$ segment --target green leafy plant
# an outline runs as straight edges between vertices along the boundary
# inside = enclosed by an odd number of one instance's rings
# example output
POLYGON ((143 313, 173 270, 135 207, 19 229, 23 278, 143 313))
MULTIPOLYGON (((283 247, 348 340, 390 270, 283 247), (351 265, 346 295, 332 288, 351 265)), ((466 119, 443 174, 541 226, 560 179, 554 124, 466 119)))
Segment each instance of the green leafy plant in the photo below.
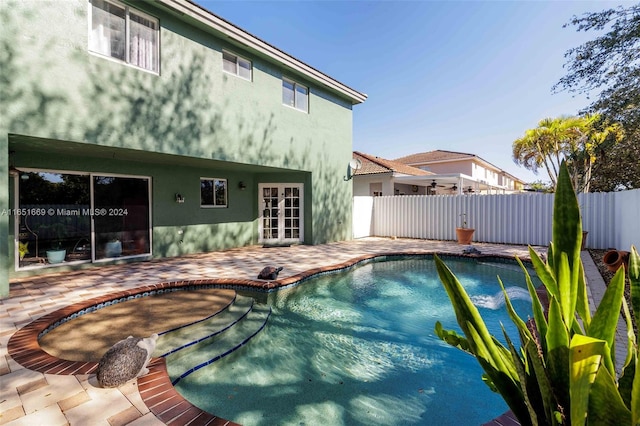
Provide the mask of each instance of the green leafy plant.
POLYGON ((462 229, 466 229, 467 227, 466 213, 461 213, 460 216, 462 221, 461 226, 462 229))
POLYGON ((22 243, 24 242, 19 241, 19 249, 18 247, 19 255, 19 259, 22 260, 23 260, 26 255, 29 254, 28 246, 28 242, 22 243))
MULTIPOLYGON (((436 323, 436 332, 442 340, 473 355, 484 370, 483 379, 493 391, 499 392, 522 425, 582 425, 586 424, 640 425, 640 377, 637 342, 628 305, 624 296, 625 268, 620 268, 605 291, 602 301, 592 317, 589 308, 583 266, 580 257, 582 230, 578 202, 564 161, 560 168, 554 203, 552 240, 546 262, 530 247, 529 251, 534 268, 548 295, 548 306, 546 311, 526 269, 519 259, 532 300, 533 317, 526 322, 517 315, 499 278, 510 318, 517 327, 521 345, 518 349, 504 330, 506 347, 490 334, 481 316, 461 284, 441 259, 436 257, 437 270, 451 301, 464 336, 443 328, 440 323, 436 323), (621 309, 626 323, 626 355, 621 372, 615 370, 615 336, 621 309)), ((628 270, 631 287, 632 308, 637 316, 640 311, 640 257, 636 248, 632 246, 628 270)))
POLYGON ((51 250, 62 250, 63 240, 66 234, 66 223, 58 221, 48 225, 43 226, 42 229, 48 229, 52 236, 51 246, 51 250))

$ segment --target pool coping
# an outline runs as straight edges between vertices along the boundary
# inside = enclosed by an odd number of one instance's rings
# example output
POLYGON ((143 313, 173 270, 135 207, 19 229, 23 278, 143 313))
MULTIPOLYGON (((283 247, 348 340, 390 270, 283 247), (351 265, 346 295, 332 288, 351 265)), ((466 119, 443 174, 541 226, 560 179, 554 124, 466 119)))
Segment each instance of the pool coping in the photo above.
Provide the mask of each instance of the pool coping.
MULTIPOLYGON (((273 281, 227 278, 219 278, 161 282, 99 296, 66 306, 43 316, 22 327, 11 336, 7 345, 8 353, 13 359, 25 368, 46 374, 69 375, 85 375, 94 373, 99 363, 66 360, 55 357, 44 351, 38 343, 38 338, 56 322, 60 325, 79 312, 115 300, 153 294, 191 287, 214 288, 268 292, 298 285, 311 278, 319 275, 346 270, 367 262, 390 260, 389 258, 416 257, 431 258, 436 255, 444 259, 463 258, 477 260, 501 260, 516 264, 513 256, 496 254, 461 254, 414 251, 407 250, 361 255, 340 263, 311 269, 282 279, 273 281)), ((144 403, 159 420, 169 425, 240 425, 207 412, 193 405, 176 391, 167 372, 165 359, 153 357, 148 365, 149 373, 137 379, 138 390, 144 403)), ((529 262, 529 258, 522 258, 522 262, 529 262)))

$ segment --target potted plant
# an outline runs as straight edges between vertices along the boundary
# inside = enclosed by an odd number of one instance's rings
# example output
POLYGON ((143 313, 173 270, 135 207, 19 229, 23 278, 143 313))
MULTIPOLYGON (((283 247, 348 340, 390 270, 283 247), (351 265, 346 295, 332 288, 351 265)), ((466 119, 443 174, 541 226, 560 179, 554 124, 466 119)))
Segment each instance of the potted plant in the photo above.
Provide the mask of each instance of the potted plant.
MULTIPOLYGON (((586 244, 588 232, 589 231, 582 230, 582 234, 581 251, 587 250, 586 249, 586 244)), ((582 213, 584 209, 584 205, 580 205, 580 213, 582 219, 582 213)))
POLYGON ((47 260, 49 264, 56 264, 61 263, 65 260, 66 254, 66 249, 60 249, 62 248, 58 249, 46 250, 47 258, 47 260))
POLYGON ((108 258, 121 256, 122 252, 122 244, 119 238, 117 233, 113 233, 110 237, 109 241, 106 243, 105 250, 105 254, 108 258))
POLYGON ((549 301, 543 304, 525 266, 520 262, 532 302, 533 319, 521 319, 514 309, 501 281, 506 308, 519 333, 520 347, 504 332, 506 346, 490 334, 480 314, 462 285, 440 258, 435 257, 438 274, 450 298, 464 336, 436 324, 436 334, 446 342, 473 355, 484 369, 483 381, 501 395, 522 425, 640 425, 640 388, 637 339, 630 312, 640 312, 640 255, 632 245, 628 273, 630 288, 631 310, 625 298, 625 268, 619 268, 608 286, 596 311, 592 314, 589 305, 583 267, 580 256, 580 239, 582 228, 577 201, 566 164, 562 161, 554 204, 552 239, 546 261, 530 246, 529 251, 534 268, 549 301), (621 310, 626 323, 622 355, 622 368, 616 368, 616 356, 621 356, 615 339, 621 310))
POLYGON ((54 233, 55 233, 56 239, 55 239, 51 249, 46 251, 47 258, 48 264, 56 264, 61 263, 65 260, 66 254, 66 249, 62 248, 62 240, 65 234, 65 226, 61 223, 55 223, 50 226, 54 233))
POLYGON ((460 214, 462 221, 461 227, 457 227, 456 230, 457 239, 459 244, 467 245, 471 244, 472 239, 475 229, 467 227, 466 213, 460 214))
POLYGON ((584 251, 586 248, 586 243, 587 239, 588 231, 582 231, 582 238, 581 247, 581 251, 584 251))

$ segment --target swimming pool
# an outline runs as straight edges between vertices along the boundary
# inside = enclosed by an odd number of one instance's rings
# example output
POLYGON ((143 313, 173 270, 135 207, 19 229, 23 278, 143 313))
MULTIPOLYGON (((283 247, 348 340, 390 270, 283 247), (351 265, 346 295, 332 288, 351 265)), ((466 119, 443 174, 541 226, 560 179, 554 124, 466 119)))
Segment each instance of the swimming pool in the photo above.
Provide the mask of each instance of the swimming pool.
MULTIPOLYGON (((480 380, 482 371, 473 357, 445 344, 435 336, 434 325, 439 319, 446 328, 459 330, 448 297, 438 278, 433 260, 426 258, 406 258, 401 260, 369 263, 346 271, 313 278, 294 288, 268 294, 253 294, 257 301, 271 306, 272 311, 266 327, 249 344, 226 357, 183 378, 176 386, 177 391, 199 408, 244 425, 390 425, 397 424, 472 425, 486 422, 507 410, 507 405, 480 380)), ((531 308, 522 273, 515 264, 478 262, 464 259, 446 259, 447 264, 456 274, 478 306, 490 329, 497 336, 501 336, 500 321, 504 324, 511 337, 517 341, 517 334, 506 313, 496 275, 500 275, 519 314, 526 318, 531 308)))

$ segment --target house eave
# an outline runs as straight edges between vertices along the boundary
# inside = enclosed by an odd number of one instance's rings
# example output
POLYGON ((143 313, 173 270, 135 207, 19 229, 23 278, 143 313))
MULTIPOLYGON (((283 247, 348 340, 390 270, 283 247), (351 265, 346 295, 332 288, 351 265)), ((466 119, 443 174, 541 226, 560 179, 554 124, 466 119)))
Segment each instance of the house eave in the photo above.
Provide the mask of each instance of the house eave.
POLYGON ((443 185, 447 186, 455 184, 461 188, 470 186, 477 191, 494 191, 513 192, 513 190, 503 185, 492 184, 484 182, 465 174, 459 173, 449 173, 445 174, 438 174, 423 176, 401 176, 395 177, 395 182, 420 186, 430 186, 434 181, 439 185, 443 185))
POLYGON ((437 164, 452 163, 464 161, 471 160, 488 168, 498 173, 503 174, 509 176, 513 180, 524 184, 523 181, 500 168, 477 156, 473 155, 474 156, 456 158, 452 159, 432 160, 427 161, 419 162, 406 163, 407 165, 418 168, 421 166, 432 164, 437 164))
POLYGON ((275 47, 245 31, 189 0, 154 0, 157 2, 181 14, 189 17, 205 25, 215 31, 257 52, 314 81, 346 97, 355 105, 363 102, 367 99, 367 95, 353 89, 275 47))
POLYGON ((370 172, 362 173, 358 173, 354 174, 354 178, 368 176, 376 176, 387 175, 391 177, 395 176, 394 175, 392 171, 387 170, 387 171, 370 172))

